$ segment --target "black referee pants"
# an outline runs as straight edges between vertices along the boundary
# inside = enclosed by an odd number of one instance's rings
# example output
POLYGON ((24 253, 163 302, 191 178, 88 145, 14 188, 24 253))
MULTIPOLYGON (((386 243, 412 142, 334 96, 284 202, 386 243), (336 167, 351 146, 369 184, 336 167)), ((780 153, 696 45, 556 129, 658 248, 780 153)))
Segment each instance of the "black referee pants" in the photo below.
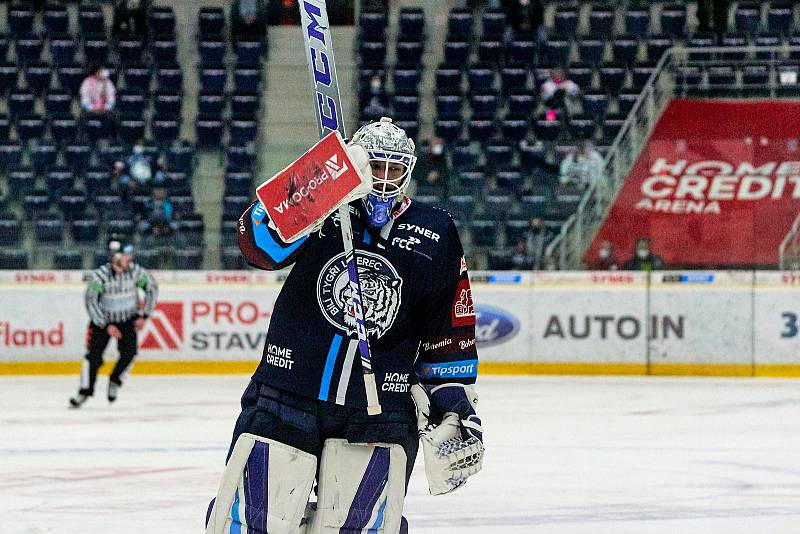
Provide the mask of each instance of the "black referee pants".
MULTIPOLYGON (((111 338, 106 329, 98 327, 94 323, 90 323, 87 332, 87 351, 81 372, 80 394, 92 396, 94 392, 94 387, 99 369, 103 363, 103 354, 111 338)), ((127 321, 119 323, 111 323, 121 331, 122 338, 117 341, 119 357, 110 377, 110 381, 122 385, 122 376, 130 366, 137 353, 137 333, 134 326, 136 316, 127 321)))

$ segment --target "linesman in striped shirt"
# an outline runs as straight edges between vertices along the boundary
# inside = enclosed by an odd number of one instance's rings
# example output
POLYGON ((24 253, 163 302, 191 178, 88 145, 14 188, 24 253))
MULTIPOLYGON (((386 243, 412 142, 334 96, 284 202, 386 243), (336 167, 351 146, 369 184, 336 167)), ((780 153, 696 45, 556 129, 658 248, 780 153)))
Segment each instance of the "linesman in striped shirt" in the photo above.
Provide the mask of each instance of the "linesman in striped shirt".
POLYGON ((91 273, 85 296, 85 303, 90 319, 87 331, 87 353, 82 363, 79 393, 69 401, 72 407, 77 408, 93 395, 98 371, 103 362, 103 354, 111 338, 117 339, 119 358, 109 378, 107 394, 108 402, 114 402, 129 368, 137 353, 137 332, 141 330, 156 304, 158 289, 155 279, 143 268, 132 261, 133 245, 115 236, 108 243, 110 261, 91 273), (144 296, 143 306, 139 298, 142 292, 144 296))

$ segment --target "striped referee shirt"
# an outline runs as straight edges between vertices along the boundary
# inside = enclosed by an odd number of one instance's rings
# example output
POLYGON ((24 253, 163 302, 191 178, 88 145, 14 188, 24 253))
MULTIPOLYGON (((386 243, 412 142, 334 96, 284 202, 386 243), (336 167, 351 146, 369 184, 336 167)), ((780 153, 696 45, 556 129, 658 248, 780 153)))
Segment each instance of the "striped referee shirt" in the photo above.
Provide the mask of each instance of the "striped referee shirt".
POLYGON ((117 323, 124 322, 136 316, 148 317, 152 312, 156 302, 158 291, 158 286, 154 278, 143 268, 135 263, 130 263, 127 269, 120 273, 115 272, 109 262, 92 272, 89 279, 89 283, 85 295, 85 303, 92 322, 97 326, 102 328, 111 323, 117 323), (139 289, 144 292, 144 308, 140 310, 139 289))

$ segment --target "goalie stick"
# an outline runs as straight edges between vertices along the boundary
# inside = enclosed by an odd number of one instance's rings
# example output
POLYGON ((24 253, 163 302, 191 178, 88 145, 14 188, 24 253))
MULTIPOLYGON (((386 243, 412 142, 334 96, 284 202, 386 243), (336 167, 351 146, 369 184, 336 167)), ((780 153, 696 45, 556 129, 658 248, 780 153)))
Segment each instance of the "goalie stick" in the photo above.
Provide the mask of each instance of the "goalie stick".
MULTIPOLYGON (((307 61, 315 96, 315 109, 320 139, 331 132, 338 130, 343 138, 346 138, 333 52, 332 42, 325 0, 302 0, 299 6, 307 61)), ((364 318, 362 294, 356 260, 349 209, 349 204, 343 204, 338 210, 351 292, 350 308, 353 312, 357 327, 359 353, 362 365, 369 415, 376 415, 381 413, 376 383, 371 361, 371 355, 364 318)))

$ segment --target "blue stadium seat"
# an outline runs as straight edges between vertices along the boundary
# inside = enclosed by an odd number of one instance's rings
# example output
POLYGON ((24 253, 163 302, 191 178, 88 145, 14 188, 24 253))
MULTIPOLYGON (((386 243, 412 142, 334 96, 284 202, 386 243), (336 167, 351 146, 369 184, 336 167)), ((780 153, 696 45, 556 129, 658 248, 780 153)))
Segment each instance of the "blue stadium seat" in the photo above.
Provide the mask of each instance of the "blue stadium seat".
POLYGON ((554 21, 554 27, 556 35, 569 36, 576 34, 579 21, 579 12, 577 8, 570 6, 560 6, 556 9, 554 21))
POLYGON ((599 70, 601 83, 607 92, 615 95, 624 86, 627 70, 624 65, 618 64, 609 64, 602 66, 599 70))
POLYGON ((538 118, 534 120, 534 127, 535 137, 540 140, 546 142, 553 142, 557 140, 561 131, 561 124, 557 121, 553 121, 542 118, 538 118))
POLYGON ((181 114, 182 102, 182 96, 176 92, 159 91, 153 94, 153 109, 156 115, 163 116, 177 116, 181 114))
POLYGON ((255 118, 259 108, 260 98, 258 93, 243 93, 235 92, 230 95, 231 107, 233 117, 251 118, 255 118))
POLYGON ((19 245, 22 239, 22 229, 21 222, 15 218, 8 218, 4 217, 0 219, 0 247, 7 247, 19 245))
POLYGON ((639 47, 639 41, 633 36, 621 36, 612 41, 612 58, 614 62, 629 65, 636 61, 639 47))
POLYGON ((625 33, 642 37, 651 32, 650 27, 650 14, 649 9, 643 8, 635 8, 627 11, 625 15, 625 33))
MULTIPOLYGON (((779 47, 782 42, 782 38, 779 32, 771 32, 758 35, 754 39, 754 45, 757 47, 779 47)), ((770 56, 774 56, 776 54, 769 52, 756 52, 754 56, 758 59, 770 59, 770 56)))
POLYGON ((198 115, 196 122, 196 135, 198 147, 205 148, 217 148, 221 145, 223 132, 223 123, 218 117, 209 117, 198 115))
POLYGON ((415 66, 419 64, 419 59, 422 55, 424 51, 424 48, 422 43, 418 41, 399 41, 396 46, 397 65, 413 65, 415 66))
POLYGON ((72 63, 74 61, 75 51, 75 41, 71 36, 67 35, 53 36, 50 41, 50 54, 52 62, 56 65, 60 65, 72 63))
MULTIPOLYGON (((748 44, 747 36, 742 34, 729 34, 722 37, 722 47, 746 47, 748 44)), ((747 54, 746 52, 721 52, 719 55, 722 60, 730 62, 731 61, 741 61, 745 59, 747 54)))
POLYGON ((193 145, 187 141, 179 141, 168 146, 165 154, 167 167, 171 171, 183 172, 190 176, 193 174, 195 163, 195 151, 193 145))
POLYGON ((491 170, 504 169, 509 167, 512 162, 514 154, 514 150, 511 144, 501 141, 496 142, 490 142, 485 146, 484 151, 487 167, 491 170))
POLYGON ((52 74, 50 67, 47 63, 29 63, 24 69, 25 77, 28 88, 32 90, 35 94, 40 95, 44 93, 50 86, 52 74))
POLYGON ((144 49, 144 44, 140 38, 133 36, 121 36, 116 42, 116 49, 121 63, 125 65, 132 64, 137 64, 141 62, 144 49))
MULTIPOLYGON (((473 215, 476 207, 476 198, 471 194, 460 194, 458 195, 451 195, 447 200, 447 209, 451 214, 457 218, 468 218, 473 215)), ((439 201, 438 205, 442 205, 439 201)))
POLYGON ((462 114, 463 102, 463 97, 460 95, 440 95, 442 94, 436 96, 436 102, 437 116, 441 119, 460 119, 462 114))
MULTIPOLYGON (((241 170, 237 167, 232 167, 228 166, 224 175, 224 195, 249 195, 253 186, 253 176, 251 171, 245 170, 241 170)), ((229 166, 231 163, 230 158, 228 158, 229 166)), ((242 149, 247 147, 238 147, 242 149)))
POLYGON ((498 10, 490 10, 485 10, 482 16, 482 30, 484 36, 502 36, 507 28, 507 21, 505 12, 498 10))
POLYGON ((524 90, 527 86, 528 76, 528 70, 520 65, 505 65, 500 71, 503 92, 507 94, 512 92, 524 90))
POLYGON ((77 95, 81 84, 86 75, 84 67, 79 64, 73 64, 59 65, 56 69, 59 82, 60 88, 74 95, 77 95))
POLYGON ((259 92, 261 77, 261 70, 256 66, 242 65, 236 67, 234 71, 234 91, 239 92, 255 93, 259 92))
POLYGON ((134 116, 123 116, 119 118, 118 127, 118 133, 120 140, 128 144, 133 144, 137 141, 145 137, 145 122, 142 118, 134 116))
POLYGON ((742 83, 746 85, 755 86, 759 88, 763 88, 767 86, 769 77, 769 67, 766 65, 745 65, 742 69, 742 83))
POLYGON ((422 8, 414 8, 404 7, 400 9, 399 22, 400 35, 405 36, 422 36, 424 33, 424 13, 422 8))
POLYGON ((37 242, 49 244, 58 244, 63 242, 64 223, 57 215, 51 215, 50 218, 35 220, 35 235, 37 242))
POLYGON ((22 158, 22 149, 19 143, 8 141, 0 142, 0 171, 6 172, 10 170, 16 169, 19 165, 22 158))
POLYGON ((191 189, 188 175, 185 173, 173 171, 168 171, 166 174, 166 186, 171 195, 178 195, 191 194, 191 189))
POLYGON ((104 224, 106 231, 106 235, 111 235, 115 234, 122 235, 132 235, 134 231, 134 224, 132 220, 125 218, 114 218, 114 214, 109 214, 110 218, 105 220, 104 224))
POLYGON ((97 221, 92 218, 82 218, 71 221, 71 234, 74 241, 81 244, 94 243, 97 241, 99 234, 99 229, 97 221))
POLYGON ((456 171, 467 170, 472 170, 476 168, 478 164, 478 155, 472 147, 470 141, 460 142, 454 144, 451 153, 452 166, 456 171))
POLYGON ((523 173, 517 169, 498 170, 495 174, 497 186, 503 190, 516 194, 523 190, 524 178, 523 173))
POLYGON ((7 9, 7 22, 9 30, 12 35, 28 34, 33 31, 34 15, 34 11, 30 5, 16 4, 8 4, 7 9))
POLYGON ((56 199, 59 207, 59 209, 66 220, 71 220, 85 216, 86 206, 87 206, 86 199, 82 191, 73 188, 65 191, 56 199))
POLYGON ((569 129, 573 139, 591 139, 594 135, 596 124, 594 119, 578 115, 570 117, 569 122, 569 129))
POLYGON ((221 92, 225 90, 227 72, 224 65, 217 65, 215 66, 204 66, 201 68, 200 75, 201 86, 203 91, 216 92, 221 92))
MULTIPOLYGON (((698 34, 688 39, 687 46, 691 48, 710 48, 716 46, 714 36, 698 34)), ((706 61, 711 59, 712 54, 703 52, 692 52, 691 58, 695 60, 701 60, 706 61)))
POLYGON ((604 92, 586 91, 583 96, 583 103, 584 111, 595 117, 596 119, 601 120, 605 115, 608 105, 608 97, 604 92))
POLYGON ((378 9, 370 10, 364 9, 359 15, 358 27, 359 29, 359 36, 362 41, 369 41, 383 40, 385 36, 387 24, 387 16, 385 11, 378 9))
POLYGON ((508 247, 504 247, 500 248, 493 248, 488 251, 487 262, 488 269, 497 271, 510 270, 514 269, 515 265, 514 261, 515 251, 508 247))
POLYGON ((10 92, 7 103, 8 105, 9 114, 13 117, 22 114, 29 114, 34 112, 35 101, 35 97, 34 93, 28 90, 17 89, 10 92))
POLYGON ((62 90, 50 90, 45 97, 44 102, 44 108, 47 115, 50 116, 68 114, 72 113, 72 105, 73 97, 69 92, 62 90))
POLYGON ((470 54, 471 46, 469 42, 463 41, 447 41, 445 44, 444 61, 449 64, 466 64, 470 54))
POLYGON ((254 168, 255 162, 255 153, 253 147, 247 144, 238 145, 234 144, 229 146, 226 150, 226 157, 228 168, 237 170, 250 172, 254 168))
POLYGON ((115 194, 98 194, 94 199, 94 205, 98 214, 102 220, 108 220, 124 210, 123 202, 120 196, 115 194))
POLYGON ((43 41, 39 36, 32 34, 24 34, 18 36, 15 45, 16 58, 18 63, 25 64, 33 62, 39 62, 41 58, 41 54, 43 46, 43 41))
POLYGON ((419 122, 416 120, 398 120, 393 122, 399 127, 406 131, 408 136, 413 139, 417 139, 419 131, 419 122))
POLYGON ((415 69, 396 69, 393 74, 393 81, 394 89, 396 94, 418 94, 418 88, 420 80, 420 73, 415 69))
POLYGON ((252 64, 258 64, 261 60, 263 52, 263 45, 261 41, 255 40, 247 40, 239 39, 234 46, 237 64, 245 65, 252 64))
MULTIPOLYGON (((35 173, 42 175, 55 165, 58 157, 59 149, 58 145, 53 142, 47 141, 41 141, 38 143, 32 144, 29 148, 29 153, 30 163, 35 173)), ((3 154, 4 157, 12 155, 3 154)))
POLYGON ((95 117, 87 116, 83 122, 86 138, 91 142, 96 142, 102 139, 107 139, 113 136, 113 125, 110 119, 103 117, 95 117))
POLYGON ((500 191, 485 194, 483 201, 484 205, 484 215, 495 221, 502 221, 506 219, 513 203, 513 197, 510 195, 500 191))
POLYGON ((414 95, 395 95, 392 99, 392 108, 395 116, 409 117, 415 120, 418 115, 419 107, 419 97, 414 95))
POLYGON ((225 247, 220 250, 220 252, 222 267, 225 270, 244 270, 248 268, 245 260, 238 247, 225 247))
POLYGON ((774 31, 786 35, 791 31, 793 23, 793 6, 786 4, 773 4, 768 7, 767 14, 767 23, 766 27, 768 31, 774 31))
POLYGON ((43 16, 44 28, 48 34, 61 34, 69 32, 69 17, 66 6, 58 4, 47 4, 44 9, 43 16))
POLYGON ((588 37, 578 41, 579 58, 581 62, 591 65, 602 63, 604 54, 605 45, 605 41, 603 38, 595 37, 588 37))
POLYGON ((29 194, 25 195, 23 201, 23 207, 25 215, 28 220, 32 220, 45 214, 50 209, 50 200, 47 194, 44 190, 38 189, 29 194))
POLYGON ((759 4, 751 3, 738 3, 735 14, 735 25, 736 31, 748 34, 755 34, 761 29, 761 9, 759 4))
MULTIPOLYGON (((73 144, 68 144, 64 147, 62 152, 63 154, 65 165, 72 169, 78 174, 82 174, 88 166, 93 151, 90 145, 82 143, 75 143, 73 144)), ((55 120, 51 124, 51 130, 55 121, 55 120)))
POLYGON ((8 192, 10 197, 21 200, 24 196, 33 192, 35 188, 37 178, 31 167, 19 167, 14 169, 10 169, 7 174, 8 180, 8 192))
POLYGON ((523 195, 520 199, 521 214, 528 219, 535 217, 543 217, 546 211, 548 203, 548 199, 543 195, 523 195))
POLYGON ((654 63, 651 62, 637 63, 632 70, 632 88, 637 91, 641 91, 644 87, 649 79, 656 69, 654 63))
POLYGON ((223 197, 223 205, 222 207, 223 217, 228 220, 236 219, 245 211, 252 201, 250 195, 244 195, 242 196, 227 196, 223 197))
POLYGON ((198 12, 198 27, 201 35, 221 35, 225 26, 225 13, 223 8, 219 7, 201 7, 198 12))
POLYGON ((202 268, 203 260, 203 249, 198 247, 199 248, 178 249, 173 251, 174 264, 174 268, 178 270, 197 270, 202 268))
POLYGON ((119 143, 110 143, 99 148, 96 155, 96 158, 99 164, 104 164, 110 170, 117 161, 125 161, 130 154, 130 150, 125 146, 119 143))
POLYGON ((15 64, 9 63, 0 64, 0 93, 5 94, 10 90, 17 88, 17 81, 19 73, 19 69, 15 64))
POLYGON ((163 65, 159 65, 156 71, 157 90, 162 91, 183 93, 183 75, 182 70, 178 64, 165 64, 163 65))
MULTIPOLYGON (((485 187, 486 181, 486 176, 484 171, 477 169, 471 170, 463 170, 458 173, 457 180, 459 186, 465 189, 475 191, 481 190, 485 187)), ((452 200, 453 196, 449 198, 452 200)))
POLYGON ((613 141, 623 126, 625 119, 625 114, 620 113, 613 116, 609 115, 604 119, 602 124, 603 138, 606 140, 613 141))
POLYGON ((105 34, 96 34, 87 36, 86 36, 83 42, 83 49, 86 62, 91 65, 104 64, 108 62, 109 50, 109 44, 105 34))
POLYGON ((95 34, 105 32, 105 25, 102 7, 98 4, 83 4, 78 7, 79 27, 82 35, 95 34))
POLYGON ((663 7, 661 14, 660 25, 661 23, 661 32, 673 36, 682 36, 685 34, 686 18, 686 7, 681 4, 671 4, 663 7))
POLYGON ((148 25, 152 33, 156 35, 174 35, 175 31, 175 26, 176 20, 172 7, 152 7, 148 14, 148 25))
POLYGON ((79 270, 83 269, 83 256, 80 252, 72 250, 59 250, 54 253, 52 268, 58 270, 79 270))
POLYGON ((189 195, 176 195, 171 197, 172 202, 175 215, 181 217, 193 213, 195 208, 193 196, 189 195))
POLYGON ((536 48, 536 43, 533 37, 528 35, 523 36, 515 36, 508 45, 508 61, 516 63, 531 64, 534 60, 536 48))
POLYGON ((70 114, 58 114, 52 115, 48 114, 50 117, 50 131, 53 139, 60 143, 68 143, 73 141, 78 137, 79 125, 78 120, 70 114))
POLYGON ((110 170, 111 166, 92 166, 85 169, 83 180, 87 198, 92 201, 98 196, 102 195, 106 195, 110 192, 111 182, 110 170))
POLYGON ((152 70, 148 67, 144 65, 128 65, 123 67, 123 76, 125 84, 125 89, 129 91, 137 91, 146 94, 149 92, 152 76, 152 70))
POLYGON ((162 116, 158 115, 154 116, 151 122, 152 139, 156 142, 162 145, 172 142, 179 138, 180 130, 180 118, 172 114, 162 116))
POLYGON ((589 33, 597 35, 604 35, 609 36, 613 34, 613 27, 615 15, 614 11, 610 8, 598 6, 600 7, 593 7, 589 15, 589 33))
POLYGON ((243 144, 251 142, 255 140, 258 134, 258 121, 253 119, 234 116, 231 120, 229 126, 229 130, 232 144, 243 144))
POLYGON ((448 142, 457 140, 461 136, 462 130, 462 120, 438 119, 435 124, 435 134, 448 142))
POLYGON ((200 62, 206 65, 211 65, 223 63, 225 62, 225 54, 228 44, 222 38, 222 36, 216 35, 215 36, 202 38, 198 44, 198 48, 200 52, 200 62))
POLYGON ((569 40, 563 39, 550 39, 544 43, 542 53, 542 61, 551 64, 561 66, 566 66, 569 62, 571 44, 569 40))
POLYGON ((470 105, 473 118, 493 118, 496 114, 498 107, 498 97, 496 93, 489 93, 485 94, 472 94, 470 98, 470 105))
POLYGON ((503 43, 498 40, 483 40, 478 43, 478 61, 495 64, 499 64, 503 51, 503 43))
POLYGON ((212 117, 221 118, 226 102, 224 93, 220 92, 201 92, 198 96, 198 113, 208 117, 212 117))
POLYGON ((359 48, 360 64, 370 66, 383 65, 386 57, 386 44, 382 41, 367 41, 359 43, 359 48))
POLYGON ((75 177, 73 171, 65 166, 53 166, 47 172, 45 178, 46 187, 51 200, 55 201, 67 191, 72 189, 75 184, 75 177))
POLYGON ((659 36, 653 36, 646 41, 646 51, 647 60, 657 62, 667 50, 673 46, 673 41, 668 35, 663 35, 659 36))
POLYGON ((20 248, 18 249, 6 249, 0 250, 0 269, 25 270, 29 268, 28 254, 26 250, 20 248))
POLYGON ((0 34, 0 62, 4 62, 7 61, 9 48, 10 48, 11 40, 9 36, 5 34, 0 34))
POLYGON ((493 119, 487 118, 471 118, 468 125, 468 138, 473 141, 486 142, 493 138, 496 132, 496 125, 493 119))
POLYGON ((446 65, 444 65, 436 69, 436 88, 438 93, 460 93, 463 73, 460 69, 446 65))
MULTIPOLYGON (((160 252, 156 249, 152 250, 148 249, 137 249, 136 254, 136 262, 146 269, 150 269, 155 270, 161 268, 161 263, 160 252)), ((99 251, 95 257, 95 268, 107 262, 107 251, 99 251)))
POLYGON ((573 81, 583 90, 592 87, 593 69, 591 65, 582 63, 573 63, 569 66, 568 73, 568 78, 573 81))
POLYGON ((471 39, 473 34, 473 18, 472 11, 468 9, 452 9, 448 16, 448 35, 460 39, 471 39))
POLYGON ((10 117, 6 114, 0 114, 0 141, 5 141, 9 139, 11 123, 10 117))
POLYGON ((514 92, 508 95, 507 100, 508 108, 510 117, 519 118, 526 118, 530 117, 536 104, 536 98, 532 91, 526 91, 522 92, 514 92))
POLYGON ((146 100, 145 96, 141 91, 131 90, 125 90, 117 92, 116 103, 116 110, 122 115, 141 117, 143 116, 146 106, 146 100))
POLYGON ((638 98, 639 94, 635 92, 622 92, 617 96, 618 100, 618 112, 626 117, 629 114, 638 98))
POLYGON ((173 35, 168 36, 160 35, 151 42, 150 48, 151 58, 153 62, 159 65, 168 64, 173 64, 177 63, 177 44, 173 35))
POLYGON ((708 67, 708 82, 710 88, 728 88, 735 84, 736 78, 734 69, 729 65, 722 66, 708 67))

